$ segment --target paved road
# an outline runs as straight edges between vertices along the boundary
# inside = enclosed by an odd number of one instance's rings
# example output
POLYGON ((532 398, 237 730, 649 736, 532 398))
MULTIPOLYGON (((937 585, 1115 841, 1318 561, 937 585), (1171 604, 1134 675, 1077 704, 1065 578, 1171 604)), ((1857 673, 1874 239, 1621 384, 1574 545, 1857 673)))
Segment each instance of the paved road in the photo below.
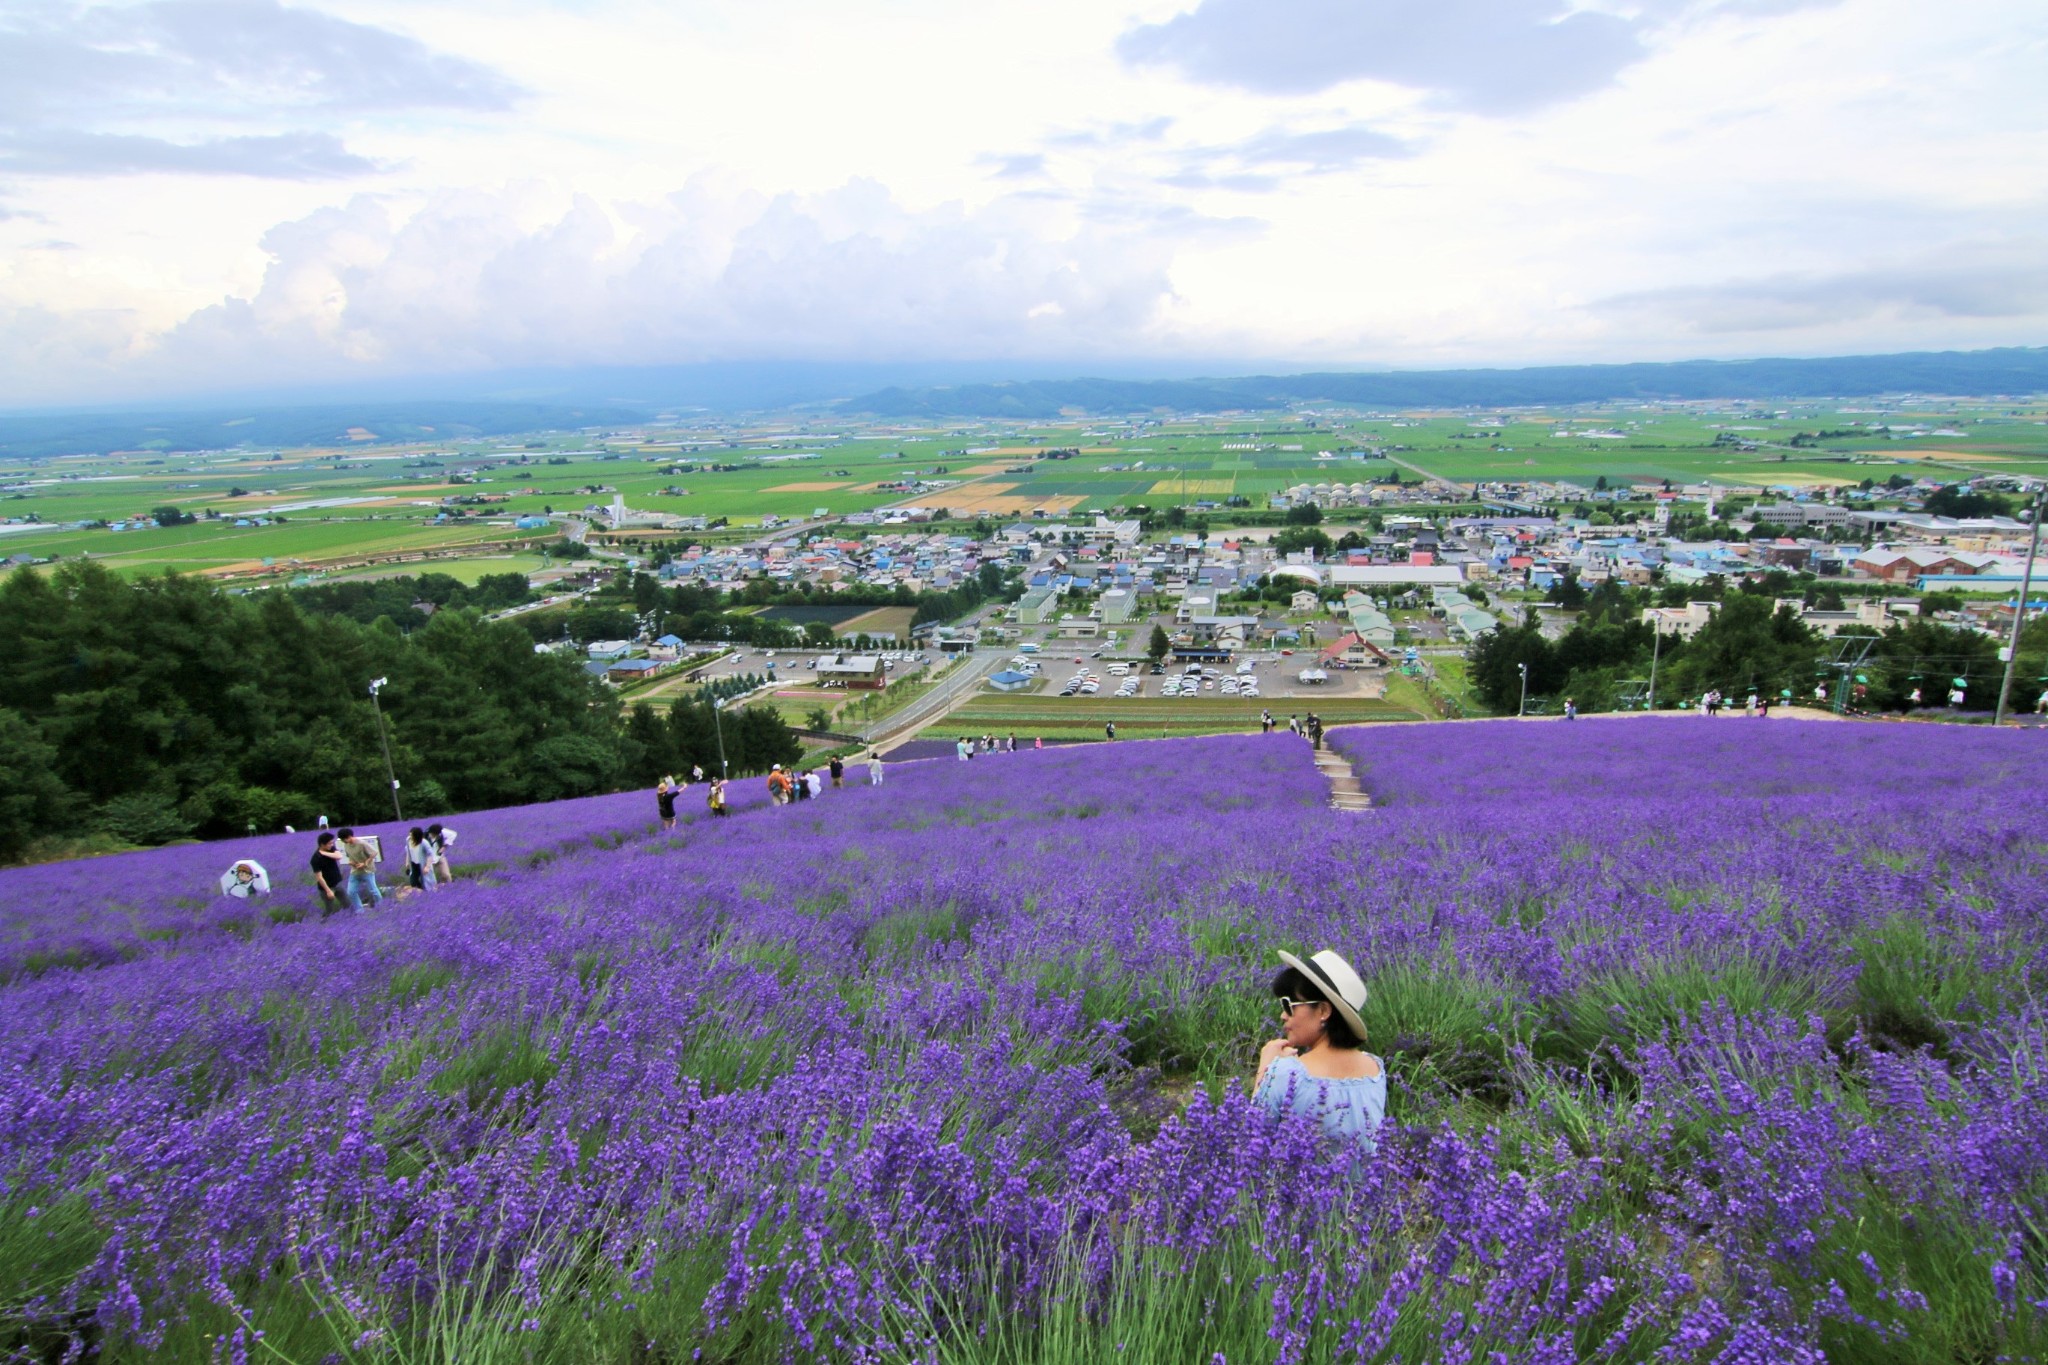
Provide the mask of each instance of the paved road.
POLYGON ((987 678, 1004 664, 1008 652, 994 648, 984 648, 973 653, 938 685, 906 707, 882 719, 861 733, 869 744, 878 749, 885 750, 911 739, 921 729, 937 721, 966 699, 977 694, 987 678))

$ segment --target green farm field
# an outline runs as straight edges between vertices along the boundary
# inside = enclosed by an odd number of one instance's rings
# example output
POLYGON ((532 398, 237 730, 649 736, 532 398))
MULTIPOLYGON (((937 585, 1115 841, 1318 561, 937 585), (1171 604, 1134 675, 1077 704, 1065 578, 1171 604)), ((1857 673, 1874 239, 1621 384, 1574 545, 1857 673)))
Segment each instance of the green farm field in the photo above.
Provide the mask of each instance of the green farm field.
POLYGON ((503 520, 522 513, 571 512, 621 496, 635 509, 727 519, 740 536, 769 516, 795 520, 917 502, 1000 521, 1037 511, 1052 518, 1243 497, 1258 509, 1269 495, 1298 483, 1431 475, 1452 481, 1698 482, 1790 488, 1926 475, 1955 480, 1986 473, 2048 475, 2048 409, 1957 403, 1882 406, 1604 405, 1573 410, 1291 415, 1023 424, 975 421, 944 427, 787 420, 600 434, 554 432, 507 440, 169 454, 157 451, 0 460, 0 517, 34 516, 53 528, 0 534, 0 550, 41 556, 91 554, 124 573, 219 570, 249 562, 367 558, 461 548, 513 535, 503 520), (120 532, 70 526, 142 516, 163 505, 229 518, 280 512, 287 525, 239 529, 208 518, 195 526, 120 532), (442 498, 494 499, 465 505, 473 517, 435 525, 442 498), (879 484, 938 479, 947 486, 914 496, 879 484), (1070 459, 1032 459, 1046 449, 1077 450, 1070 459), (1364 457, 1361 447, 1386 448, 1389 459, 1364 457))
POLYGON ((94 530, 20 534, 0 542, 12 549, 41 556, 88 556, 125 575, 157 572, 168 568, 199 573, 245 565, 259 566, 267 558, 284 567, 294 560, 322 561, 426 552, 488 541, 501 541, 518 534, 506 526, 473 525, 439 526, 408 519, 384 518, 345 521, 291 522, 281 526, 238 528, 217 523, 118 532, 94 530))

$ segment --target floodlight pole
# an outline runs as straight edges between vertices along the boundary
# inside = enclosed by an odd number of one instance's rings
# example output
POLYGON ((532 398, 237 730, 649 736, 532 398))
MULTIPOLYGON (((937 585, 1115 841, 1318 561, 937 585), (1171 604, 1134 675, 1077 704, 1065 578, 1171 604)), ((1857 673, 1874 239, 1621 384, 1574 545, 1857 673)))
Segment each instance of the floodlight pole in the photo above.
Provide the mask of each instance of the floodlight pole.
POLYGON ((1520 700, 1518 704, 1518 718, 1524 717, 1526 713, 1527 679, 1528 671, 1526 661, 1517 664, 1520 675, 1520 700))
POLYGON ((403 823, 399 794, 399 783, 395 776, 385 725, 382 718, 379 694, 382 686, 387 682, 387 678, 381 677, 370 681, 369 690, 376 715, 381 748, 386 766, 394 812, 394 820, 403 823))
POLYGON ((722 723, 721 719, 722 699, 714 697, 711 702, 714 718, 714 726, 719 753, 721 777, 729 778, 729 764, 726 758, 722 737, 722 723))
POLYGON ((2048 507, 2048 483, 2036 492, 2028 552, 2006 652, 2005 666, 1994 715, 1994 727, 2003 723, 2016 668, 2021 634, 2026 613, 2034 559, 2038 550, 2044 507, 2048 507))

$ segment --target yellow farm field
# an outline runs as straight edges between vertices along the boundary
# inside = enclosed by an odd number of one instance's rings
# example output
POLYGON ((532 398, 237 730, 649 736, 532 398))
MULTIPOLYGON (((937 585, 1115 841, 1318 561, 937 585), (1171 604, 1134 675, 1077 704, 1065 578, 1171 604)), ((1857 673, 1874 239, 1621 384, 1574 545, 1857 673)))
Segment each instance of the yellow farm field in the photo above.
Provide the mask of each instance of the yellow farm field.
POLYGON ((1152 496, 1172 496, 1184 491, 1191 494, 1230 495, 1234 491, 1234 479, 1203 478, 1186 480, 1170 479, 1157 482, 1149 489, 1152 496))

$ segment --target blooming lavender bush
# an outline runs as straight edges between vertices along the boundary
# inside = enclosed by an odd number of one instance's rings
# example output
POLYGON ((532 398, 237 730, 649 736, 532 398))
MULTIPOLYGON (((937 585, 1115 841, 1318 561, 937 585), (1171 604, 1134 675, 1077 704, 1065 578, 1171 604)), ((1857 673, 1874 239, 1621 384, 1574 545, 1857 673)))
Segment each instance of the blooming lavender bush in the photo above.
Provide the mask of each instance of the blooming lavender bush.
POLYGON ((0 877, 15 970, 0 1012, 0 1346, 19 1355, 307 1360, 1154 1361, 1986 1359, 2048 1350, 2041 1229, 2048 1226, 2048 1038, 2040 1008, 2048 818, 2026 792, 2030 735, 1647 718, 1588 726, 1489 724, 1334 732, 1380 806, 1336 813, 1301 741, 1283 735, 1106 746, 897 766, 887 782, 773 810, 745 783, 732 818, 659 831, 644 793, 462 820, 461 852, 488 870, 371 915, 211 929, 175 896, 251 845, 161 850, 141 877, 104 878, 114 859, 0 877), (1344 950, 1372 985, 1365 1021, 1395 1080, 1388 1131, 1364 1163, 1247 1105, 1242 1083, 1273 1013, 1263 987, 1277 946, 1344 950), (97 949, 26 964, 37 943, 97 949))

